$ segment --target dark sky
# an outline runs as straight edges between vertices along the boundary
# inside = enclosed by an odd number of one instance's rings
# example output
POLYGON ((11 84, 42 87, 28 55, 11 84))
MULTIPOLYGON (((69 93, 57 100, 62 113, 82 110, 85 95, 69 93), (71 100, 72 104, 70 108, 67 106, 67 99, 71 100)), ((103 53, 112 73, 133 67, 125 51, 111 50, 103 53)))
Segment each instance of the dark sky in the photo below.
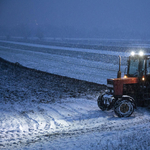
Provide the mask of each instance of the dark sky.
POLYGON ((0 0, 0 25, 7 25, 12 26, 20 24, 37 25, 41 26, 49 24, 49 25, 61 27, 66 26, 78 28, 91 29, 96 28, 101 30, 112 29, 127 30, 143 32, 150 32, 150 0, 0 0))

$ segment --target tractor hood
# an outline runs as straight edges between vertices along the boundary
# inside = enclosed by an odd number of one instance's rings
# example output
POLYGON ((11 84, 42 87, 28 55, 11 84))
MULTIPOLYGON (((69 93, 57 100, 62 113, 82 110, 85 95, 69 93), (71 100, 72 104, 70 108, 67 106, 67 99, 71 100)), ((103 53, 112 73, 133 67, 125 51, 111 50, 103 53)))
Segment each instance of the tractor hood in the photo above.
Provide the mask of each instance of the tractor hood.
POLYGON ((123 85, 126 84, 137 84, 138 82, 138 78, 136 77, 128 77, 126 78, 119 78, 111 79, 107 79, 107 87, 109 88, 113 88, 114 92, 114 94, 112 95, 121 96, 123 95, 123 85))

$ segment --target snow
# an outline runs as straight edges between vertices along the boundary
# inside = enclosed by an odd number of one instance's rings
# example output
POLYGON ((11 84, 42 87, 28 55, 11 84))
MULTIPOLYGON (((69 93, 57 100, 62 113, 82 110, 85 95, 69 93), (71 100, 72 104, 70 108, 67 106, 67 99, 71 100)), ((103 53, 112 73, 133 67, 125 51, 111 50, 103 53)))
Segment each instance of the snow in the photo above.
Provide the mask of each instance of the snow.
MULTIPOLYGON (((4 101, 0 95, 1 100, 0 103, 0 149, 50 149, 54 150, 79 149, 110 149, 114 150, 119 149, 150 149, 150 123, 150 111, 145 108, 139 108, 128 118, 119 118, 115 115, 113 110, 103 112, 98 108, 96 100, 98 95, 87 94, 86 96, 73 98, 67 97, 53 103, 43 103, 36 101, 32 101, 28 98, 21 101, 16 98, 16 101, 4 101)), ((35 51, 9 47, 5 46, 0 46, 0 57, 1 57, 12 62, 18 62, 22 65, 27 67, 74 78, 102 84, 106 84, 106 78, 116 77, 116 72, 118 69, 118 65, 112 64, 110 59, 110 64, 102 61, 87 60, 83 58, 72 57, 63 55, 47 53, 42 51, 35 51)), ((6 42, 9 43, 14 43, 18 45, 27 45, 33 47, 48 48, 57 50, 58 49, 70 51, 82 52, 83 49, 75 48, 71 48, 52 46, 47 46, 35 44, 12 42, 6 42)), ((108 55, 116 55, 121 54, 123 58, 126 53, 98 50, 84 49, 85 53, 97 53, 101 55, 105 54, 108 55)), ((5 86, 7 87, 15 88, 9 83, 5 86)), ((26 94, 31 94, 28 90, 26 94)), ((19 90, 23 90, 21 86, 19 90)))
POLYGON ((19 42, 4 41, 0 40, 0 42, 9 43, 17 44, 19 45, 30 46, 44 48, 54 49, 59 50, 57 49, 62 50, 72 51, 79 52, 93 53, 100 54, 112 55, 119 56, 117 55, 124 56, 129 56, 130 54, 131 53, 120 52, 108 51, 100 50, 96 50, 92 49, 92 50, 90 49, 76 48, 67 47, 53 46, 46 45, 36 44, 27 43, 19 42))
POLYGON ((75 58, 71 58, 66 56, 62 56, 51 54, 47 54, 39 52, 22 51, 14 50, 10 54, 10 51, 2 50, 1 49, 0 54, 1 56, 7 60, 11 61, 12 62, 16 62, 16 60, 22 65, 30 68, 34 68, 38 70, 45 71, 47 72, 56 74, 70 77, 78 79, 85 80, 92 82, 100 83, 103 84, 105 83, 106 85, 106 75, 109 73, 108 79, 116 76, 116 71, 118 67, 117 65, 109 64, 101 62, 96 62, 75 58), (40 59, 40 64, 39 62, 40 59))
MULTIPOLYGON (((37 44, 18 42, 10 41, 6 41, 0 40, 0 42, 19 45, 24 46, 28 46, 36 49, 27 49, 11 48, 8 46, 0 46, 1 50, 0 51, 0 56, 9 61, 14 62, 18 62, 22 65, 31 68, 33 68, 51 73, 69 77, 101 84, 106 84, 107 78, 116 78, 118 69, 118 55, 122 56, 123 62, 122 60, 123 64, 121 67, 122 75, 122 77, 124 72, 125 68, 126 57, 130 55, 130 53, 128 52, 124 52, 100 50, 89 49, 77 48, 66 47, 37 44), (72 57, 64 55, 62 51, 66 51, 71 53, 71 55, 75 55, 72 53, 79 52, 78 56, 74 56, 72 57), (54 54, 51 52, 52 50, 59 51, 61 51, 62 53, 54 54), (101 57, 100 61, 96 61, 97 57, 101 57), (91 58, 90 59, 90 54, 92 57, 92 54, 97 55, 91 58), (89 60, 86 59, 82 56, 89 57, 89 60), (39 52, 36 48, 41 48, 39 52), (47 51, 41 50, 45 48, 47 49, 47 51), (105 59, 109 59, 107 63, 105 59), (109 58, 105 58, 108 57, 109 55, 109 58)), ((150 55, 149 53, 145 53, 149 55, 150 55)))
MULTIPOLYGON (((118 65, 113 64, 111 60, 109 61, 112 63, 107 63, 99 61, 90 60, 86 60, 81 57, 81 58, 72 57, 60 55, 50 54, 52 53, 41 52, 29 50, 25 50, 0 46, 1 50, 0 52, 0 56, 5 59, 12 62, 18 62, 22 65, 30 68, 34 68, 38 70, 45 71, 51 73, 78 79, 102 84, 106 84, 107 77, 108 78, 113 78, 117 77, 118 65)), ((83 52, 84 50, 85 55, 93 53, 95 54, 95 53, 103 55, 104 54, 113 56, 114 54, 115 56, 122 55, 129 55, 128 53, 108 51, 98 50, 85 49, 73 48, 62 47, 50 46, 35 44, 16 42, 8 42, 4 41, 2 42, 25 45, 36 47, 46 48, 64 50, 70 51, 83 52)), ((123 73, 124 71, 125 66, 121 67, 123 73)))
POLYGON ((0 143, 1 148, 3 148, 1 145, 5 145, 5 148, 15 149, 15 145, 19 149, 73 149, 114 149, 121 149, 126 147, 129 149, 135 149, 139 148, 148 149, 150 148, 149 137, 149 130, 150 112, 143 108, 136 110, 132 117, 128 118, 117 118, 112 110, 107 112, 103 112, 98 108, 94 98, 88 100, 83 98, 68 98, 64 100, 62 98, 61 103, 47 104, 39 103, 39 104, 26 101, 13 104, 8 103, 4 105, 0 104, 0 119, 1 123, 0 132, 1 138, 0 143), (144 145, 141 143, 145 143, 144 145))

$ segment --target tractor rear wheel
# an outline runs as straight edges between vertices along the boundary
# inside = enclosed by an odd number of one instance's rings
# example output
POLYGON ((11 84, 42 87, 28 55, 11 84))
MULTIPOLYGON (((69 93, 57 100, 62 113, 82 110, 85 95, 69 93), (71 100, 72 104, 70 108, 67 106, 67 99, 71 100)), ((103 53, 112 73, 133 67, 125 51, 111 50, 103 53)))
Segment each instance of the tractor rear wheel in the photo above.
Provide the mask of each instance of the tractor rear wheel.
POLYGON ((134 110, 134 106, 132 102, 129 100, 126 99, 122 100, 117 100, 115 103, 114 108, 115 114, 119 117, 127 117, 131 116, 134 110))

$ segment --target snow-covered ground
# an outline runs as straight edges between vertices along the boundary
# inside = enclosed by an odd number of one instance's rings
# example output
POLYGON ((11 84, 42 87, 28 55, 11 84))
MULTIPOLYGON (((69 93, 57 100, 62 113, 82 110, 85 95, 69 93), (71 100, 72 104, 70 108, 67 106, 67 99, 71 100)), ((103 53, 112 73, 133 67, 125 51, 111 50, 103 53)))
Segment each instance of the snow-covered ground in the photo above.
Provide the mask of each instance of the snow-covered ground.
POLYGON ((131 54, 128 52, 117 51, 111 50, 113 46, 110 46, 110 50, 99 50, 83 48, 64 47, 60 46, 56 46, 28 43, 10 41, 6 41, 0 40, 0 56, 5 59, 12 62, 18 62, 22 65, 31 68, 33 68, 51 73, 52 73, 73 78, 79 79, 101 84, 106 84, 107 78, 116 78, 118 69, 119 55, 122 57, 122 67, 121 65, 122 76, 124 75, 124 71, 126 66, 127 57, 131 54))
POLYGON ((28 100, 21 102, 17 102, 14 104, 9 103, 0 105, 0 119, 1 123, 0 132, 0 149, 16 149, 57 149, 55 150, 62 149, 112 149, 150 149, 150 140, 149 142, 150 134, 150 112, 141 107, 129 118, 122 119, 115 117, 113 111, 106 112, 102 112, 97 106, 96 102, 94 98, 89 99, 81 98, 68 98, 64 100, 62 98, 61 103, 48 104, 28 102, 28 100))
MULTIPOLYGON (((150 149, 150 110, 146 108, 139 108, 128 118, 118 118, 112 110, 105 112, 102 111, 98 108, 96 100, 98 95, 98 92, 91 91, 89 86, 94 84, 76 83, 75 79, 70 83, 71 78, 67 80, 61 79, 59 80, 41 72, 22 70, 20 65, 16 64, 6 64, 4 63, 1 65, 0 90, 0 149, 52 149, 57 150, 62 149, 66 150, 67 149, 114 149, 150 149), (79 90, 83 84, 84 86, 83 90, 79 90), (62 90, 57 90, 59 88, 62 90)), ((20 43, 22 47, 18 47, 19 44, 15 43, 15 45, 0 45, 0 57, 1 57, 12 62, 18 62, 26 67, 33 68, 48 72, 79 79, 105 84, 108 77, 116 77, 116 72, 118 68, 117 64, 113 63, 113 58, 117 58, 117 52, 107 51, 107 54, 103 54, 102 50, 97 51, 101 61, 96 61, 97 57, 89 58, 88 55, 92 56, 95 51, 90 50, 84 50, 85 54, 77 48, 78 56, 74 54, 74 50, 67 49, 68 57, 64 54, 66 49, 63 47, 64 53, 60 53, 56 48, 54 53, 49 47, 47 52, 43 50, 45 45, 40 46, 41 50, 37 49, 39 45, 30 45, 27 50, 23 47, 29 44, 20 43), (105 55, 113 57, 108 62, 105 62, 105 55), (33 47, 37 47, 34 50, 33 47)))
MULTIPOLYGON (((31 68, 33 68, 51 73, 78 79, 102 84, 106 84, 107 77, 108 78, 114 78, 117 76, 118 66, 118 55, 122 56, 124 58, 130 54, 128 53, 111 51, 97 50, 87 49, 64 47, 52 46, 35 44, 18 42, 0 41, 0 42, 19 45, 24 46, 26 46, 34 48, 29 50, 10 47, 10 45, 0 46, 0 56, 5 59, 12 62, 18 62, 22 65, 31 68), (68 56, 64 55, 64 51, 70 53, 72 53, 68 56), (55 50, 53 51, 57 52, 61 51, 61 53, 55 54, 50 51, 55 50), (70 56, 78 52, 77 56, 70 56), (40 48, 40 51, 36 50, 36 48, 40 48), (48 51, 43 51, 44 48, 48 49, 46 50, 48 51), (91 57, 93 53, 93 57, 91 59, 91 57), (100 59, 97 62, 96 59, 100 59), (86 59, 83 57, 87 57, 86 59)), ((123 73, 124 71, 125 65, 123 65, 121 69, 123 73)))
MULTIPOLYGON (((114 78, 116 77, 116 73, 118 70, 118 56, 120 55, 122 58, 122 65, 121 70, 124 74, 124 70, 126 66, 127 57, 131 54, 129 53, 134 49, 131 49, 127 51, 115 51, 114 49, 114 45, 112 46, 108 46, 107 50, 100 49, 96 49, 96 50, 89 45, 90 49, 88 49, 88 45, 85 46, 85 48, 79 48, 80 43, 77 47, 63 47, 62 43, 61 46, 27 43, 22 42, 6 41, 0 40, 0 56, 4 58, 9 61, 14 62, 18 61, 21 64, 30 68, 33 68, 52 73, 70 77, 74 78, 88 81, 102 84, 106 84, 106 79, 109 78, 114 78)), ((141 45, 136 44, 138 48, 139 47, 143 46, 145 44, 139 44, 141 45)), ((130 46, 133 47, 132 43, 130 46)), ((125 46, 123 45, 123 43, 121 47, 125 46)), ((75 44, 72 46, 76 46, 75 44)), ((115 45, 118 46, 119 44, 115 45)))

